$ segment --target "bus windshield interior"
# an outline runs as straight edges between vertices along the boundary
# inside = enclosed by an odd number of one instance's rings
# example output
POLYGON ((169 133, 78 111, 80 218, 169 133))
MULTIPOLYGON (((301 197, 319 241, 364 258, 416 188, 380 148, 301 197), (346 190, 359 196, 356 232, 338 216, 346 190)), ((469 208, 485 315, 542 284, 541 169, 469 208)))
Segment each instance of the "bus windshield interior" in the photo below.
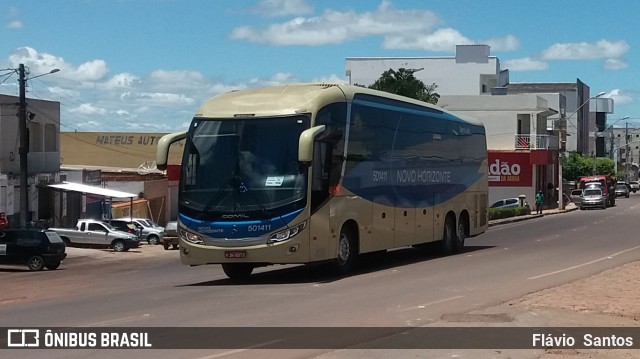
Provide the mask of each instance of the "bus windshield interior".
POLYGON ((306 197, 307 169, 298 162, 298 146, 300 134, 311 125, 308 116, 300 115, 291 117, 212 119, 195 119, 190 128, 183 159, 183 171, 179 199, 181 212, 196 218, 207 218, 211 220, 222 218, 232 218, 231 214, 243 214, 243 218, 266 218, 304 207, 306 197))

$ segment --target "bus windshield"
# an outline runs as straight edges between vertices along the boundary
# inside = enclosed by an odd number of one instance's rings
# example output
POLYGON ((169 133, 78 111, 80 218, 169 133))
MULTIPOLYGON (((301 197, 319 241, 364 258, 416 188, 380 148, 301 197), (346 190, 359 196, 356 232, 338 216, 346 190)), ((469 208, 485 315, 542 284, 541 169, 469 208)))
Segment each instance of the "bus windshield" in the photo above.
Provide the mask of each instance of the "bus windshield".
POLYGON ((261 219, 273 217, 304 207, 306 200, 307 169, 298 163, 298 144, 300 134, 310 127, 309 116, 299 115, 290 117, 257 118, 207 119, 194 119, 188 133, 183 160, 179 205, 182 213, 194 218, 213 220, 261 219))

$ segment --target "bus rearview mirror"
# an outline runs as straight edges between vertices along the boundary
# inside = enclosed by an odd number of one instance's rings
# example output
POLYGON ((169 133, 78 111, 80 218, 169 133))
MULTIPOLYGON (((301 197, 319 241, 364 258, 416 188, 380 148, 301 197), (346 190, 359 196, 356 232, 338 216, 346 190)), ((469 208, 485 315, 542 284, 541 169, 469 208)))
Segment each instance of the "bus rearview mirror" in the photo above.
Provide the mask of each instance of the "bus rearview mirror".
POLYGON ((308 129, 302 132, 299 138, 299 148, 298 161, 304 163, 311 163, 313 156, 313 147, 315 138, 320 134, 325 131, 325 125, 320 125, 308 129))
POLYGON ((181 140, 185 138, 187 133, 184 131, 182 132, 177 132, 165 135, 158 141, 156 156, 156 167, 160 170, 166 170, 167 164, 168 159, 169 149, 172 144, 181 140))

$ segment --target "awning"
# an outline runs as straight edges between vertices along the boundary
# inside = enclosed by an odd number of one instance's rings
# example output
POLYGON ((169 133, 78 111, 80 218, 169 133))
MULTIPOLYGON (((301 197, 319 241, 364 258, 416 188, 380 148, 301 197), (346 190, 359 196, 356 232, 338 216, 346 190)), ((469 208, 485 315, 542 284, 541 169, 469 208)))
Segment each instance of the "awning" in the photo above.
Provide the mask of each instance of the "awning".
POLYGON ((135 194, 93 186, 79 183, 65 182, 60 183, 47 185, 49 187, 60 190, 67 191, 79 192, 85 194, 104 197, 113 198, 133 198, 139 196, 135 194))

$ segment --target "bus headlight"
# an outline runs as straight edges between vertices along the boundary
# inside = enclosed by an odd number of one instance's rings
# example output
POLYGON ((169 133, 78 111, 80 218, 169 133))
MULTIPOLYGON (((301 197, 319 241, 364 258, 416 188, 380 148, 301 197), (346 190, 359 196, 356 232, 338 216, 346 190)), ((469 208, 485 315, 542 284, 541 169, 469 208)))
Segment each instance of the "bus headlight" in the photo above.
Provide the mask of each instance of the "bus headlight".
POLYGON ((193 233, 187 231, 181 228, 179 228, 179 234, 182 239, 191 243, 198 244, 205 244, 201 237, 200 236, 193 233))
POLYGON ((304 229, 306 225, 306 221, 299 224, 278 232, 271 235, 269 239, 269 242, 277 242, 287 240, 293 237, 299 233, 304 229))

